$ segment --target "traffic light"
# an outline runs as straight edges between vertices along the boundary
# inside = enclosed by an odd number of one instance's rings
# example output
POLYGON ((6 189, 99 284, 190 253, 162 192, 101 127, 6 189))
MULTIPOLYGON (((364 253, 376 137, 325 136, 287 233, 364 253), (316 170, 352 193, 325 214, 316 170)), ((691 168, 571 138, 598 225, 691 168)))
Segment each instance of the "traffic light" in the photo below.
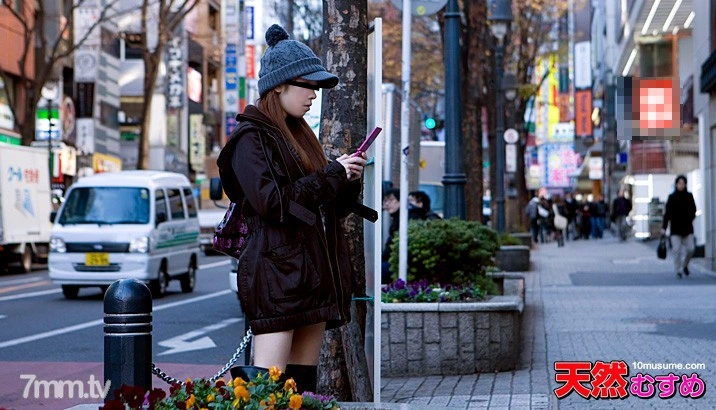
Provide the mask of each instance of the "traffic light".
POLYGON ((424 123, 426 128, 429 130, 433 130, 436 126, 436 121, 434 118, 430 117, 428 118, 426 118, 424 123))

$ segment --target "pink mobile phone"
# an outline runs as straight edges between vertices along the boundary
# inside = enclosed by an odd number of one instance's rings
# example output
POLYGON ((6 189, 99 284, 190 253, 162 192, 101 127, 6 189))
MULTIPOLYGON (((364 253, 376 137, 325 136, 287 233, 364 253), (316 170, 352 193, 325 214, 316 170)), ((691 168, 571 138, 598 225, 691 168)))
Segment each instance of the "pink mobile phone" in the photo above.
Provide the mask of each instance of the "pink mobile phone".
POLYGON ((374 129, 361 145, 356 152, 351 155, 351 157, 359 156, 363 153, 365 153, 375 140, 380 132, 383 130, 379 127, 375 127, 374 129))

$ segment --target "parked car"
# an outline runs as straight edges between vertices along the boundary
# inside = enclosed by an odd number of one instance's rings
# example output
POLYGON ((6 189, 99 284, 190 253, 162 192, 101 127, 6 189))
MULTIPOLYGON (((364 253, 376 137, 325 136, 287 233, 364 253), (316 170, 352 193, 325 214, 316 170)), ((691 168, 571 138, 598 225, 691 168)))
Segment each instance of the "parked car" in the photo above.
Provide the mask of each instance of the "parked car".
POLYGON ((198 211, 198 217, 200 228, 200 234, 199 238, 200 246, 205 255, 213 255, 220 254, 213 249, 213 241, 214 233, 216 228, 223 218, 226 212, 226 209, 203 209, 198 211))

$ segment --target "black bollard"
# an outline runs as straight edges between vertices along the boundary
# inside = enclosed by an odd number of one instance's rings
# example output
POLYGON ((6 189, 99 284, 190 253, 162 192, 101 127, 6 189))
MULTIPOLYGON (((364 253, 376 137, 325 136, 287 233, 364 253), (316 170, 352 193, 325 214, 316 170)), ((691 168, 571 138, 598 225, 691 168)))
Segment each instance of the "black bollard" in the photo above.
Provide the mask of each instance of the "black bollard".
POLYGON ((124 385, 142 387, 149 391, 152 387, 151 378, 152 346, 152 297, 149 288, 143 283, 134 279, 125 279, 114 282, 106 291, 104 299, 104 376, 105 382, 110 381, 110 391, 104 401, 114 399, 114 390, 119 389, 124 385))

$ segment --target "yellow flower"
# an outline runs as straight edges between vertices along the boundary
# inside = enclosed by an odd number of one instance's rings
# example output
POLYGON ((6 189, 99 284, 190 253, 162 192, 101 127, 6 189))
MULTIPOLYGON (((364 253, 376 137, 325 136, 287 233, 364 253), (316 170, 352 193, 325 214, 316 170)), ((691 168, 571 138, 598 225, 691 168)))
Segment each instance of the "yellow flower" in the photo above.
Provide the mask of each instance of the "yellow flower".
POLYGON ((186 400, 185 405, 187 410, 193 407, 196 401, 194 394, 193 394, 186 400))
POLYGON ((293 410, 298 410, 301 408, 302 404, 302 396, 297 394, 295 394, 290 397, 289 408, 293 410))
POLYGON ((294 379, 293 378, 289 378, 285 383, 284 386, 284 390, 287 391, 292 390, 290 391, 296 392, 297 390, 297 386, 294 379))
POLYGON ((269 376, 271 380, 275 382, 278 381, 282 373, 282 372, 278 367, 274 366, 269 369, 269 376))
POLYGON ((233 379, 233 387, 240 386, 244 386, 246 385, 246 381, 245 381, 240 377, 235 377, 237 378, 233 379))
POLYGON ((209 403, 214 401, 215 399, 215 398, 214 394, 208 394, 207 397, 207 402, 209 402, 209 403))
POLYGON ((237 398, 238 399, 242 399, 247 402, 249 401, 250 395, 249 391, 242 385, 241 385, 234 387, 234 393, 237 398))
POLYGON ((269 401, 268 403, 272 408, 275 406, 276 402, 277 401, 276 396, 274 393, 270 393, 269 397, 269 401))

